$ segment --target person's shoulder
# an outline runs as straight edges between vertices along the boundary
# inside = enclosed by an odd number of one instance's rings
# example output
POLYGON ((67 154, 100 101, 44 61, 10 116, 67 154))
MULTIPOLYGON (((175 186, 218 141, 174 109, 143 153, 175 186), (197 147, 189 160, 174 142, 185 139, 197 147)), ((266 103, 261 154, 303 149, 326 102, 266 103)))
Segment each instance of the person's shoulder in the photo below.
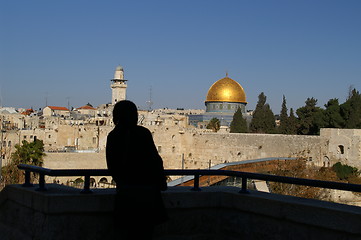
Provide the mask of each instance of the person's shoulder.
POLYGON ((108 135, 112 135, 116 134, 117 130, 118 129, 114 128, 108 133, 108 135))
POLYGON ((113 138, 116 134, 115 135, 115 130, 114 129, 108 133, 107 138, 108 139, 109 139, 113 138))
POLYGON ((150 134, 150 130, 149 129, 142 126, 137 125, 136 127, 136 131, 143 133, 147 133, 150 134))
POLYGON ((149 129, 145 127, 137 125, 135 131, 136 129, 136 133, 139 137, 139 135, 148 137, 152 137, 152 135, 149 129))

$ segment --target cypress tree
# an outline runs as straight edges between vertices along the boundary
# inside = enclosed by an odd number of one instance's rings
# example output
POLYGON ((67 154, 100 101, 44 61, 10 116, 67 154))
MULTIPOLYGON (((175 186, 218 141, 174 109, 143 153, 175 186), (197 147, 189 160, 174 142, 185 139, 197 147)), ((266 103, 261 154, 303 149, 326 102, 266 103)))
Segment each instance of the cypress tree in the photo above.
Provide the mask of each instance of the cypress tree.
POLYGON ((287 111, 286 100, 285 96, 283 94, 283 99, 282 106, 280 114, 280 118, 279 133, 284 134, 289 134, 289 128, 288 130, 289 124, 289 119, 287 111))
POLYGON ((274 133, 275 131, 275 117, 269 105, 270 104, 266 104, 266 97, 263 92, 258 96, 258 102, 256 106, 250 126, 250 130, 253 132, 258 133, 274 133))
POLYGON ((243 116, 242 112, 240 108, 239 107, 235 113, 234 112, 232 123, 231 121, 230 128, 230 132, 233 133, 243 133, 248 132, 248 129, 246 120, 243 116))
POLYGON ((294 111, 292 107, 290 110, 290 115, 288 121, 288 134, 293 134, 293 135, 297 134, 298 125, 298 121, 295 115, 294 116, 294 111))
POLYGON ((340 106, 341 108, 341 114, 345 122, 345 128, 361 128, 361 96, 359 92, 355 89, 353 89, 350 96, 345 103, 340 106))
POLYGON ((220 120, 217 118, 212 118, 209 123, 208 123, 206 127, 207 129, 211 129, 215 132, 217 132, 220 128, 220 120))

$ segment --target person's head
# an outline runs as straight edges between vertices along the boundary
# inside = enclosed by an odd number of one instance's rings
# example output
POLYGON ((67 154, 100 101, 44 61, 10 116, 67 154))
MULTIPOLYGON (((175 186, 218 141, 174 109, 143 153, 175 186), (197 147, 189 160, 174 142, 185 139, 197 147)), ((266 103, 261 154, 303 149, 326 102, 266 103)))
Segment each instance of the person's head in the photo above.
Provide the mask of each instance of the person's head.
POLYGON ((113 110, 113 121, 115 125, 121 125, 128 126, 137 125, 138 119, 138 114, 136 105, 132 102, 127 100, 123 100, 116 103, 113 110))

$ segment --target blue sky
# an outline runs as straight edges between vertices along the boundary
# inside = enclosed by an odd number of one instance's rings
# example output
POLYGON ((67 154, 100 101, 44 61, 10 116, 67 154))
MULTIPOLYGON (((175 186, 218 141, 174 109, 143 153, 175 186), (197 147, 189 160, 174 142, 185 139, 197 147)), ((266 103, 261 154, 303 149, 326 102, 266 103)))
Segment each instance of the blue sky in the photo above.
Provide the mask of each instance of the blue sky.
POLYGON ((152 88, 153 108, 204 108, 204 101, 209 87, 228 72, 230 77, 241 84, 247 93, 248 109, 254 109, 260 92, 264 92, 275 114, 280 112, 283 94, 287 97, 287 107, 297 109, 303 105, 308 96, 318 99, 318 105, 323 106, 330 98, 338 98, 340 102, 345 102, 350 85, 361 91, 361 1, 355 0, 340 1, 326 0, 238 0, 208 1, 204 0, 160 1, 90 1, 72 0, 56 1, 43 0, 25 1, 0 1, 0 86, 2 106, 44 108, 46 98, 49 105, 67 106, 69 101, 71 106, 78 107, 89 102, 95 106, 111 101, 110 81, 118 64, 123 65, 128 83, 127 97, 141 107, 145 107, 152 88))

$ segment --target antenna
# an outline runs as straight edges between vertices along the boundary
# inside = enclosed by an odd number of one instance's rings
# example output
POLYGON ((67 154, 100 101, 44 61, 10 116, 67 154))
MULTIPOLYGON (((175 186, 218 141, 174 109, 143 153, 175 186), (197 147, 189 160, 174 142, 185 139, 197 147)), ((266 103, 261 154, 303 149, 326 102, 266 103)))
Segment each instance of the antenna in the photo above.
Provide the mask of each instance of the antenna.
POLYGON ((70 97, 66 97, 67 101, 67 106, 70 111, 70 97))
POLYGON ((147 101, 146 102, 148 106, 148 111, 151 111, 152 109, 153 102, 152 101, 152 88, 150 85, 149 92, 149 100, 147 101))
POLYGON ((4 107, 3 106, 3 102, 2 93, 2 89, 0 84, 0 108, 4 107))
POLYGON ((46 92, 45 95, 45 107, 49 106, 48 105, 48 92, 46 92))

